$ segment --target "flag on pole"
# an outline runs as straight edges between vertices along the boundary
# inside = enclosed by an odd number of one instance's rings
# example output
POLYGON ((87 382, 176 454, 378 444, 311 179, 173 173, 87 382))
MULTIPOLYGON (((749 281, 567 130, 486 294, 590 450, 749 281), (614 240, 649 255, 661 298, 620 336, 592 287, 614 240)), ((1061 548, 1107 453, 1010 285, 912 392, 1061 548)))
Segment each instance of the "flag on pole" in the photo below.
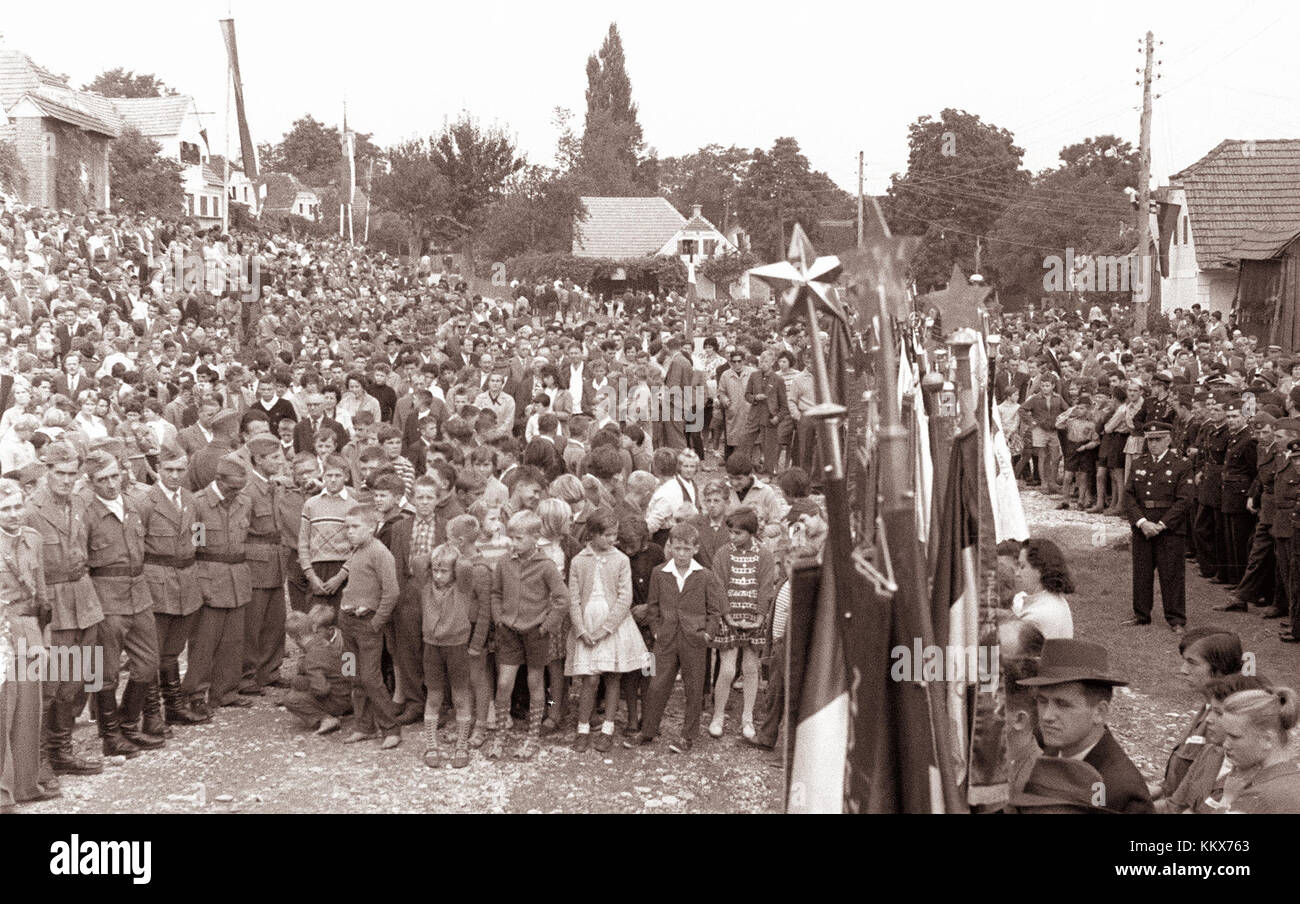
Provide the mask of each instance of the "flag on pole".
POLYGON ((242 157, 246 176, 251 180, 258 179, 258 161, 248 122, 239 63, 234 24, 234 19, 221 19, 220 25, 228 52, 228 59, 234 94, 242 157))

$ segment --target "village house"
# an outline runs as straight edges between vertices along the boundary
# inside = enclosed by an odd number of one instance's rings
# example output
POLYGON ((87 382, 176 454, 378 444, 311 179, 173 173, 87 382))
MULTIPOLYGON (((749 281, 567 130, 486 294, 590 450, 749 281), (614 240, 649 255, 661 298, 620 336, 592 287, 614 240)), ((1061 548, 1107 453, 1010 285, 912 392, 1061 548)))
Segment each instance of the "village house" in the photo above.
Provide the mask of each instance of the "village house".
POLYGON ((316 192, 303 184, 293 174, 283 173, 265 173, 257 181, 258 196, 263 214, 284 216, 295 215, 314 222, 321 216, 320 199, 316 192))

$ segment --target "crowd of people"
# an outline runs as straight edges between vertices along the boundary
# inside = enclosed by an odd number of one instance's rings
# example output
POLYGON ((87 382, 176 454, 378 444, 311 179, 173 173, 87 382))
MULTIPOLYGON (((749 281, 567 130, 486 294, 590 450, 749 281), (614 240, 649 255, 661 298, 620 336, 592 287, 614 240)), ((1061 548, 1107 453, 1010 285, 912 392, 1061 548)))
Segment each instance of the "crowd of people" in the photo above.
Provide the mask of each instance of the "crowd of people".
MULTIPOLYGON (((687 756, 702 734, 772 750, 782 730, 785 634, 794 568, 818 560, 827 531, 814 465, 813 392, 804 329, 773 329, 772 310, 699 309, 690 323, 677 293, 628 292, 607 298, 560 280, 495 287, 486 298, 426 260, 408 261, 334 241, 199 229, 191 222, 8 206, 0 214, 0 808, 59 795, 59 776, 98 774, 105 766, 75 729, 88 709, 103 757, 130 759, 263 697, 286 709, 286 726, 388 751, 414 739, 425 765, 464 768, 476 757, 532 759, 548 734, 581 752, 656 744, 687 756), (97 651, 101 682, 64 673, 78 651, 97 651), (663 726, 680 675, 681 724, 663 726)), ((1293 643, 1300 566, 1293 566, 1292 520, 1300 490, 1300 364, 1233 332, 1218 314, 1176 311, 1165 327, 1130 339, 1097 307, 1086 317, 1048 312, 1005 316, 993 388, 1019 477, 1077 509, 1126 517, 1133 529, 1133 626, 1150 624, 1158 571, 1164 618, 1179 637, 1185 676, 1204 702, 1159 782, 1146 783, 1105 726, 1116 678, 1103 647, 1074 636, 1069 569, 1059 548, 1043 539, 1001 547, 1002 643, 1014 809, 1149 812, 1295 811, 1300 778, 1286 745, 1297 712, 1292 692, 1245 673, 1239 637, 1227 628, 1186 627, 1183 575, 1187 558, 1232 590, 1224 609, 1284 617, 1282 639, 1293 643)))
POLYGON ((1007 732, 1014 802, 1032 810, 1193 813, 1300 812, 1300 770, 1288 740, 1298 714, 1294 690, 1260 676, 1237 631, 1226 625, 1187 625, 1185 575, 1191 561, 1203 577, 1226 588, 1226 600, 1213 609, 1280 620, 1279 641, 1294 644, 1300 576, 1291 541, 1300 483, 1300 362, 1236 328, 1232 318, 1196 307, 1172 311, 1158 327, 1134 333, 1114 325, 1124 312, 1049 310, 1004 316, 994 388, 1000 423, 1008 438, 1018 478, 1068 509, 1125 519, 1131 531, 1132 613, 1122 627, 1136 630, 1152 624, 1157 573, 1163 618, 1180 643, 1181 676, 1203 701, 1172 751, 1163 778, 1147 783, 1105 726, 1115 687, 1127 683, 1110 670, 1105 646, 1076 637, 1068 597, 1075 587, 1063 554, 1051 540, 1005 541, 999 548, 1000 595, 1004 604, 1001 651, 1007 679, 1007 732))
POLYGON ((770 315, 700 311, 688 342, 681 296, 632 291, 607 299, 561 281, 511 286, 486 299, 426 260, 407 261, 333 241, 199 229, 191 222, 8 206, 0 211, 0 602, 0 807, 59 795, 59 776, 100 773, 105 763, 73 735, 88 709, 104 758, 132 758, 165 745, 169 736, 265 696, 285 708, 299 728, 392 750, 419 722, 419 754, 429 767, 466 767, 473 756, 533 758, 545 733, 566 733, 577 751, 654 744, 680 674, 684 712, 664 748, 689 753, 708 708, 707 732, 771 750, 781 723, 781 650, 792 563, 815 560, 827 529, 809 478, 813 434, 801 423, 813 401, 802 330, 773 331, 770 315), (102 653, 102 681, 56 667, 92 663, 102 653))

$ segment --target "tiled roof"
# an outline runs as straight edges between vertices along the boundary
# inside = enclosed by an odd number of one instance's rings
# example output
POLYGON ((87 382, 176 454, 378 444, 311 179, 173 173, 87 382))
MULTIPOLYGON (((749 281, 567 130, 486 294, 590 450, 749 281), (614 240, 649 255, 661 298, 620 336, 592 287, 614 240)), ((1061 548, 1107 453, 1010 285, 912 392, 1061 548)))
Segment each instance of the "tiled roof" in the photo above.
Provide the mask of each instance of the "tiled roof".
POLYGON ((175 135, 179 133, 185 116, 194 106, 194 99, 186 94, 162 97, 138 98, 114 98, 108 99, 126 125, 133 127, 146 137, 155 137, 175 135))
POLYGON ((1267 260, 1278 256, 1300 233, 1300 221, 1287 224, 1281 224, 1275 227, 1249 230, 1239 238, 1229 256, 1235 260, 1267 260))
POLYGON ((120 127, 110 120, 98 115, 77 97, 77 92, 59 92, 46 86, 42 87, 23 96, 37 106, 45 116, 65 122, 87 131, 95 132, 116 138, 120 133, 120 127))
POLYGON ((1222 269, 1235 259, 1232 255, 1240 240, 1253 230, 1273 230, 1300 220, 1300 140, 1290 139, 1244 141, 1231 139, 1222 142, 1200 160, 1170 178, 1171 183, 1179 183, 1185 189, 1198 265, 1202 269, 1222 269))
POLYGON ((224 186, 225 181, 224 170, 223 166, 215 165, 210 158, 209 161, 202 164, 202 171, 205 182, 210 185, 217 186, 224 186))
POLYGON ((582 197, 588 216, 584 221, 576 224, 572 252, 575 256, 620 259, 634 258, 654 254, 676 235, 687 220, 663 197, 582 197))

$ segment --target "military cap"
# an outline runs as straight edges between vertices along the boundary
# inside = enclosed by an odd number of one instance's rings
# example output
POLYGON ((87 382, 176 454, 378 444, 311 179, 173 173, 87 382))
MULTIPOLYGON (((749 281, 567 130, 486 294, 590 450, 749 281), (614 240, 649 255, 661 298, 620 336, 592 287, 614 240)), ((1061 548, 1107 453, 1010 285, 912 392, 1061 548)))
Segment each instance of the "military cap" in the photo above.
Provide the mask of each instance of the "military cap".
POLYGON ((1172 428, 1168 423, 1161 421, 1154 421, 1146 424, 1143 428, 1143 432, 1145 436, 1162 435, 1170 433, 1172 428))
POLYGON ((238 459, 228 455, 223 457, 218 461, 216 469, 216 476, 223 478, 247 478, 247 467, 238 459))
POLYGON ((87 452, 102 451, 118 459, 124 458, 126 454, 125 443, 119 438, 108 436, 94 439, 87 442, 87 452))
POLYGON ((110 467, 118 465, 118 459, 110 453, 102 449, 97 449, 87 453, 84 462, 84 467, 87 474, 92 478, 110 467))
POLYGON ((1171 384, 1173 381, 1173 375, 1168 371, 1161 370, 1155 373, 1153 379, 1166 384, 1171 384))
POLYGON ((1287 417, 1274 420, 1273 427, 1276 430, 1283 430, 1300 433, 1300 418, 1287 417))
POLYGON ((1254 415, 1249 422, 1251 427, 1257 429, 1264 426, 1269 426, 1275 424, 1278 419, 1265 411, 1261 411, 1254 415))
POLYGON ((239 413, 232 411, 223 411, 216 416, 213 421, 212 426, 213 432, 218 431, 225 432, 238 430, 240 419, 239 413))
POLYGON ((80 457, 75 447, 70 443, 63 441, 55 441, 45 445, 41 453, 43 461, 50 466, 57 464, 69 462, 78 463, 80 457))
POLYGON ((1211 398, 1211 394, 1205 390, 1196 390, 1193 395, 1193 399, 1196 401, 1209 401, 1211 398))
POLYGON ((182 458, 187 457, 187 452, 178 443, 173 440, 169 440, 161 445, 158 455, 158 460, 161 462, 173 461, 182 458))

